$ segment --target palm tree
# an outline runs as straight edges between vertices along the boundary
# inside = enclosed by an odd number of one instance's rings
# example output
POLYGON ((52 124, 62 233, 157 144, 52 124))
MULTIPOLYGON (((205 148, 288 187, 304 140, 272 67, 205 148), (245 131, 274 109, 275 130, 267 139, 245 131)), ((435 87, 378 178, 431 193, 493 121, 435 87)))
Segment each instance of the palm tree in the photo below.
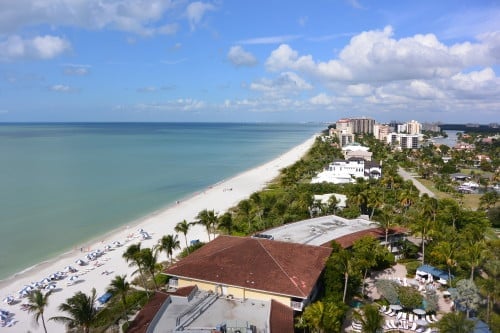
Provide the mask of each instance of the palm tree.
POLYGON ((456 244, 446 241, 441 241, 435 246, 432 252, 433 257, 440 261, 446 263, 448 270, 448 281, 451 281, 451 269, 456 263, 455 257, 455 253, 457 249, 456 244))
POLYGON ((70 298, 66 299, 66 303, 62 303, 58 308, 61 312, 66 312, 69 316, 55 316, 48 319, 66 324, 67 328, 70 329, 77 328, 81 330, 85 333, 89 333, 90 327, 94 324, 97 315, 97 311, 94 307, 94 303, 96 300, 96 291, 94 287, 89 296, 80 291, 70 298))
POLYGON ((375 187, 370 189, 369 188, 367 195, 367 205, 370 209, 371 207, 370 220, 371 220, 376 210, 384 204, 384 197, 383 199, 384 194, 381 189, 380 187, 375 187))
POLYGON ((217 225, 217 229, 225 231, 226 233, 230 235, 233 229, 233 222, 231 213, 227 212, 219 217, 218 216, 217 225))
POLYGON ((343 249, 342 248, 339 252, 337 257, 342 268, 342 272, 344 276, 344 285, 343 298, 342 300, 345 304, 347 294, 347 290, 349 279, 349 277, 353 269, 353 260, 351 254, 347 250, 343 249))
POLYGON ((138 268, 137 272, 139 272, 142 284, 148 295, 149 297, 149 294, 148 290, 144 276, 143 267, 140 259, 141 245, 140 243, 136 243, 138 244, 133 244, 129 246, 122 256, 129 264, 130 267, 137 266, 138 268))
POLYGON ((117 275, 111 282, 109 287, 108 287, 107 291, 115 295, 120 295, 123 306, 125 318, 128 324, 127 308, 127 304, 126 297, 131 288, 129 283, 126 280, 126 275, 121 276, 117 275))
POLYGON ((312 329, 316 332, 323 333, 323 332, 334 333, 341 332, 342 322, 345 311, 344 306, 330 302, 324 302, 318 301, 306 307, 303 314, 304 325, 312 329))
POLYGON ((486 256, 486 249, 487 249, 484 239, 479 241, 470 242, 464 246, 464 250, 463 248, 464 257, 468 259, 468 264, 470 267, 470 280, 473 281, 474 279, 474 273, 477 268, 481 265, 486 256))
POLYGON ((474 332, 475 323, 467 318, 464 312, 452 312, 444 315, 441 320, 433 325, 437 327, 441 333, 470 333, 474 332))
POLYGON ((153 283, 156 291, 157 289, 158 291, 158 286, 156 282, 155 277, 156 272, 160 270, 162 266, 158 264, 157 257, 156 253, 155 253, 149 248, 145 248, 140 251, 139 256, 139 260, 141 265, 152 277, 153 283))
POLYGON ((39 324, 39 319, 41 319, 42 323, 45 333, 47 333, 46 324, 45 325, 44 313, 45 309, 48 305, 48 299, 51 294, 51 290, 44 295, 40 290, 36 290, 28 296, 28 305, 27 309, 29 313, 34 313, 34 318, 37 325, 39 324))
POLYGON ((178 233, 182 233, 184 235, 185 239, 185 245, 189 252, 189 248, 187 240, 187 234, 191 225, 192 224, 188 223, 184 218, 184 220, 176 224, 174 231, 178 233))
POLYGON ((385 243, 387 247, 388 241, 388 233, 391 226, 393 222, 393 215, 394 215, 393 211, 393 207, 389 205, 385 205, 380 215, 379 223, 382 228, 384 228, 385 232, 385 243))
POLYGON ((168 258, 170 258, 170 262, 172 265, 173 261, 173 251, 180 248, 180 244, 177 238, 177 235, 173 235, 169 234, 162 237, 159 241, 157 246, 156 247, 156 251, 159 252, 164 251, 167 255, 168 258))
POLYGON ((383 315, 379 311, 378 306, 367 304, 362 307, 361 311, 356 309, 353 315, 353 319, 360 323, 362 327, 362 333, 375 333, 379 332, 383 325, 385 320, 383 315))
POLYGON ((202 225, 206 228, 208 236, 208 240, 210 241, 210 236, 217 221, 217 216, 214 211, 215 210, 209 210, 205 209, 201 211, 200 211, 196 217, 197 221, 193 222, 193 224, 198 224, 202 225))

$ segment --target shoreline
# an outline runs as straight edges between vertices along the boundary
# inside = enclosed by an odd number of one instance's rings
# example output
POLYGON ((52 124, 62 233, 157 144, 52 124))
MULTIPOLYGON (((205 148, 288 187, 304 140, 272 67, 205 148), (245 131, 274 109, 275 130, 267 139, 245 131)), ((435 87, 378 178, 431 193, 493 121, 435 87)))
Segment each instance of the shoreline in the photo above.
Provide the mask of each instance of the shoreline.
MULTIPOLYGON (((140 217, 134 220, 129 221, 120 226, 116 227, 97 236, 90 237, 86 240, 61 250, 64 252, 57 253, 45 259, 6 277, 0 279, 0 291, 9 283, 15 280, 29 275, 31 271, 35 271, 46 266, 80 252, 79 248, 91 248, 91 246, 101 242, 103 238, 106 239, 117 233, 130 228, 135 228, 146 221, 154 218, 170 209, 177 207, 181 203, 189 200, 217 186, 219 186, 245 173, 263 166, 277 159, 303 144, 312 138, 316 137, 321 133, 316 134, 279 155, 270 161, 267 161, 252 168, 240 172, 226 179, 223 179, 191 193, 189 193, 175 201, 167 203, 159 208, 140 217)), ((170 233, 174 233, 173 228, 170 233)))
MULTIPOLYGON (((200 191, 187 195, 179 200, 142 217, 85 242, 53 258, 37 264, 0 281, 0 295, 2 299, 8 295, 17 296, 19 290, 24 286, 40 280, 54 272, 63 270, 64 266, 71 265, 79 270, 81 282, 75 285, 66 286, 66 280, 57 281, 58 291, 50 295, 49 306, 46 310, 46 319, 58 314, 57 306, 73 295, 77 291, 88 293, 92 287, 96 288, 98 296, 103 293, 114 276, 126 274, 129 280, 133 271, 123 259, 121 255, 128 246, 139 241, 143 247, 150 247, 156 244, 158 239, 167 234, 176 234, 173 229, 177 223, 185 219, 189 222, 193 221, 198 212, 204 209, 212 209, 219 214, 234 206, 240 201, 248 197, 253 193, 264 188, 280 174, 281 169, 294 163, 304 156, 314 143, 318 133, 278 156, 272 160, 240 173, 228 179, 222 180, 200 191), (88 253, 80 250, 84 247, 90 251, 98 249, 103 250, 105 246, 116 240, 122 242, 123 246, 114 248, 105 254, 99 266, 94 267, 86 266, 76 266, 75 260, 82 258, 88 253), (143 229, 151 235, 151 239, 139 240, 137 229, 143 229), (88 267, 89 271, 85 273, 81 272, 88 267)), ((34 327, 32 317, 25 312, 20 310, 20 304, 26 300, 22 298, 20 303, 11 306, 5 305, 6 309, 15 313, 14 318, 17 322, 13 328, 16 331, 42 331, 41 327, 34 327)), ((209 240, 205 230, 202 226, 196 225, 191 227, 187 235, 188 241, 196 239, 203 241, 209 240)), ((47 327, 51 332, 65 332, 64 326, 48 320, 47 327)), ((184 244, 184 236, 179 234, 179 239, 182 249, 184 244)), ((159 257, 160 262, 166 260, 166 255, 162 253, 159 257)))

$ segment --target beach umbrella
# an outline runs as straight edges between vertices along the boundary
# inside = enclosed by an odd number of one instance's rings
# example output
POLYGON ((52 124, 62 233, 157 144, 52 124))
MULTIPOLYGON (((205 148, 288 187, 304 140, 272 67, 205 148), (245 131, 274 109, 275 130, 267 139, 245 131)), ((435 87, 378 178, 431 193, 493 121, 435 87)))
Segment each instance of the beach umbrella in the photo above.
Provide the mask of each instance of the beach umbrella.
POLYGON ((78 276, 76 275, 74 275, 70 277, 69 280, 70 281, 74 281, 78 280, 78 276))
POLYGON ((48 284, 45 288, 45 290, 52 290, 56 288, 56 285, 54 284, 48 284))
POLYGON ((398 304, 392 304, 391 306, 390 304, 390 308, 394 310, 402 310, 402 306, 398 304))
POLYGON ((40 283, 45 285, 50 283, 52 281, 48 278, 44 278, 44 279, 40 281, 40 283))
POLYGON ((112 246, 110 245, 106 245, 105 247, 105 251, 110 251, 112 248, 112 246))
POLYGON ((116 247, 120 247, 122 244, 118 241, 113 241, 112 244, 116 247))
POLYGON ((43 285, 39 282, 32 282, 31 285, 32 288, 41 288, 42 286, 43 285))
POLYGON ((421 316, 421 315, 425 315, 426 313, 426 311, 422 309, 416 308, 417 309, 413 309, 413 312, 418 315, 421 316))
POLYGON ((25 297, 29 295, 29 291, 27 290, 22 290, 19 292, 21 297, 25 297))
POLYGON ((81 259, 79 259, 75 261, 75 263, 81 266, 85 265, 87 263, 81 259))
POLYGON ((9 295, 10 296, 5 297, 3 300, 4 303, 10 304, 14 301, 14 297, 13 297, 9 295))

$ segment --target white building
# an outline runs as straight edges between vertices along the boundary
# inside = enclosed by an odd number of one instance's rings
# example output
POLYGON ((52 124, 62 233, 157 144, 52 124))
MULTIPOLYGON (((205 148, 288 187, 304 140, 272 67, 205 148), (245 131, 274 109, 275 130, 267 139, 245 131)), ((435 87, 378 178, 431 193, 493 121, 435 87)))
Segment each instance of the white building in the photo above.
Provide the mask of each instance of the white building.
POLYGON ((351 159, 349 160, 336 160, 329 164, 327 168, 312 179, 311 183, 320 183, 324 182, 336 184, 347 183, 354 183, 357 178, 362 178, 367 180, 371 178, 376 179, 380 178, 381 174, 381 167, 376 163, 370 161, 366 161, 362 159, 351 159))
POLYGON ((352 143, 342 147, 342 150, 345 160, 348 160, 352 158, 359 158, 363 159, 367 161, 371 161, 372 157, 372 152, 369 151, 369 148, 361 145, 358 143, 354 142, 352 143))
POLYGON ((388 135, 386 139, 387 143, 400 149, 416 149, 420 148, 421 141, 423 140, 423 134, 413 134, 395 133, 393 132, 388 135))

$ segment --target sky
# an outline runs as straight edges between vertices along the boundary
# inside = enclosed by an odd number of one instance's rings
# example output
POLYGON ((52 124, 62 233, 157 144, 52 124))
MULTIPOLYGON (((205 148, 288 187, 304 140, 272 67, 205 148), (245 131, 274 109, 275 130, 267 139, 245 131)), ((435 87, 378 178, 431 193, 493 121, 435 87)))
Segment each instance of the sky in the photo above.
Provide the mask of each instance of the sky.
POLYGON ((500 123, 500 0, 443 0, 395 1, 373 0, 282 0, 223 0, 207 1, 165 0, 0 0, 0 122, 144 121, 287 122, 330 122, 345 117, 367 116, 381 122, 410 120, 451 123, 500 123))

